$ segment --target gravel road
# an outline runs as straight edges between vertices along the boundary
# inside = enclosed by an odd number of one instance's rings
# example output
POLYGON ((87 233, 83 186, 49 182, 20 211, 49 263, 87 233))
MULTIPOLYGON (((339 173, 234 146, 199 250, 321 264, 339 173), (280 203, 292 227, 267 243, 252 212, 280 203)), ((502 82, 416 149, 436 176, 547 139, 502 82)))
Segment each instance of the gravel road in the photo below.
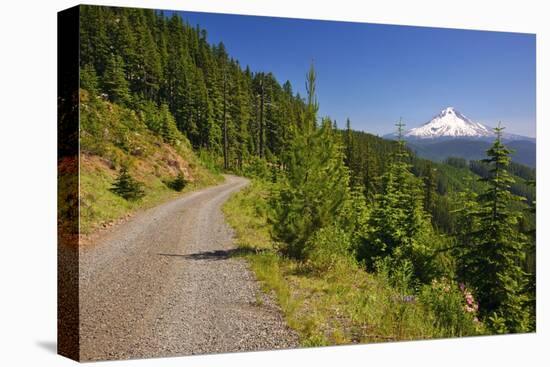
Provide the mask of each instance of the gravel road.
POLYGON ((248 180, 228 175, 224 184, 195 192, 141 213, 104 236, 93 245, 80 251, 80 358, 84 361, 93 360, 138 358, 225 352, 248 351, 296 347, 298 343, 297 335, 287 327, 279 309, 273 299, 263 293, 244 259, 230 256, 234 248, 232 231, 225 223, 221 207, 231 194, 247 186, 248 180))

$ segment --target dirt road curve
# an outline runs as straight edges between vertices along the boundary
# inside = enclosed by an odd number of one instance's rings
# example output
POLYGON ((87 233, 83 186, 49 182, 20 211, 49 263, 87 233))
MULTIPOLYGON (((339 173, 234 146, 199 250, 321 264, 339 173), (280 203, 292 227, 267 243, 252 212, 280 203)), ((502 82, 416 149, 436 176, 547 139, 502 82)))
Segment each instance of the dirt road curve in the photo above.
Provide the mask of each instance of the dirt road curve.
POLYGON ((286 325, 277 307, 271 299, 262 294, 256 281, 243 259, 230 256, 233 246, 231 229, 225 224, 221 207, 231 194, 243 188, 248 182, 242 178, 228 176, 224 184, 186 195, 178 199, 141 213, 125 224, 121 225, 88 249, 80 251, 80 322, 81 360, 119 359, 239 351, 247 351, 295 347, 298 338, 286 325))

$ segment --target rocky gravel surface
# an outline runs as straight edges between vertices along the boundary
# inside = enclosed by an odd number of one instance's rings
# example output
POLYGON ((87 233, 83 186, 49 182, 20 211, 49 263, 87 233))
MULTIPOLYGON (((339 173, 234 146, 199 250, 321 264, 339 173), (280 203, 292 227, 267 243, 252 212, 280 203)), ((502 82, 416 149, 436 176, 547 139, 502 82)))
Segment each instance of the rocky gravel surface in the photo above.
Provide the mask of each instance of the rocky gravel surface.
POLYGON ((221 207, 231 194, 247 185, 247 180, 229 175, 224 184, 192 193, 137 215, 127 222, 115 228, 92 245, 80 250, 80 359, 84 361, 95 360, 140 358, 225 352, 250 351, 296 347, 298 343, 297 335, 287 327, 278 307, 272 298, 262 293, 256 280, 244 259, 230 256, 234 248, 232 231, 225 222, 221 207))

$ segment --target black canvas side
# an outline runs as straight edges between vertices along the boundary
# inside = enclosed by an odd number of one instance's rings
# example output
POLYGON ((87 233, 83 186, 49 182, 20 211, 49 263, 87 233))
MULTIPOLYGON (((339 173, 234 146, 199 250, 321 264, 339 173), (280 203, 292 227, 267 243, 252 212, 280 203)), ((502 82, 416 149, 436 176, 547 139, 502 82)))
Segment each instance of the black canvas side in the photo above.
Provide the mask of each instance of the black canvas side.
POLYGON ((79 360, 79 256, 78 237, 79 231, 79 94, 79 6, 58 12, 58 78, 57 83, 58 127, 58 265, 57 350, 59 354, 74 360, 79 360))

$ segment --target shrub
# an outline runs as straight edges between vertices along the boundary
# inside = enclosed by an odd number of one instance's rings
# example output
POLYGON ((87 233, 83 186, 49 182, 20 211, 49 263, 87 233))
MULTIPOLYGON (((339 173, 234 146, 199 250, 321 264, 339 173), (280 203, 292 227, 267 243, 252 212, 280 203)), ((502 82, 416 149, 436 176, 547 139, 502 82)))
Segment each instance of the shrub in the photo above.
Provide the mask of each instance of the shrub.
POLYGON ((187 184, 187 181, 184 176, 183 173, 180 172, 176 178, 170 182, 168 186, 174 190, 180 192, 184 189, 187 184))
POLYGON ((305 248, 306 257, 309 265, 314 269, 321 272, 325 272, 334 268, 338 263, 352 261, 352 257, 350 253, 351 243, 350 235, 343 230, 333 226, 329 226, 321 229, 315 232, 311 238, 307 242, 305 248))
POLYGON ((461 284, 460 286, 446 278, 442 278, 438 280, 433 280, 431 284, 423 286, 419 296, 419 300, 429 312, 433 313, 435 320, 435 325, 444 337, 456 336, 475 335, 481 332, 482 326, 477 317, 478 306, 471 292, 461 284))
POLYGON ((408 260, 399 260, 388 257, 377 259, 375 263, 376 272, 380 278, 386 281, 388 285, 395 289, 402 297, 410 297, 415 285, 414 278, 414 271, 413 264, 408 260))
POLYGON ((258 178, 266 181, 271 179, 272 173, 266 161, 266 160, 253 156, 249 161, 243 168, 243 174, 248 177, 254 178, 258 178))
POLYGON ((206 149, 200 149, 198 152, 199 159, 202 165, 209 171, 215 174, 221 173, 223 165, 219 155, 206 149))
POLYGON ((119 175, 113 184, 111 191, 122 197, 127 200, 137 200, 141 198, 145 195, 145 192, 143 191, 142 184, 134 179, 129 173, 127 168, 123 167, 120 171, 119 175))

